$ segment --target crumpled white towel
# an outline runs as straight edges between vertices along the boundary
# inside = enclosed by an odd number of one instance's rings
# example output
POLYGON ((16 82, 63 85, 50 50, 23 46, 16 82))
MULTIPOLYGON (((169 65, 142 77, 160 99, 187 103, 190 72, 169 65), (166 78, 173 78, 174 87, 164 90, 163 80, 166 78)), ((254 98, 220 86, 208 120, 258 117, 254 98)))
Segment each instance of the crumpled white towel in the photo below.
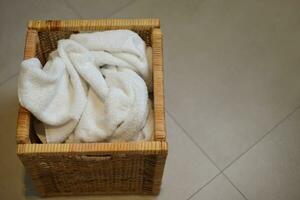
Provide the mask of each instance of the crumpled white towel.
MULTIPOLYGON (((68 39, 58 41, 58 49, 51 54, 44 68, 38 59, 34 58, 23 61, 20 69, 18 94, 21 105, 27 108, 40 120, 45 123, 46 138, 48 143, 60 143, 70 137, 75 129, 75 139, 85 142, 112 141, 123 141, 138 140, 147 138, 140 133, 145 126, 149 110, 147 84, 151 91, 151 68, 148 67, 145 42, 135 33, 127 30, 74 34, 68 39)), ((152 49, 147 49, 148 53, 152 49)))
MULTIPOLYGON (((154 117, 152 101, 149 98, 148 103, 149 107, 149 111, 146 124, 143 129, 144 130, 140 131, 138 134, 137 133, 133 139, 135 141, 147 141, 152 139, 153 138, 154 124, 154 117)), ((44 123, 43 123, 38 120, 34 118, 33 121, 33 127, 36 134, 41 141, 43 143, 47 143, 45 131, 45 127, 44 123)), ((76 143, 80 142, 79 138, 74 136, 76 135, 74 134, 72 134, 63 142, 68 143, 76 143)), ((112 142, 118 142, 122 141, 122 138, 114 137, 116 138, 111 138, 107 141, 112 142)))

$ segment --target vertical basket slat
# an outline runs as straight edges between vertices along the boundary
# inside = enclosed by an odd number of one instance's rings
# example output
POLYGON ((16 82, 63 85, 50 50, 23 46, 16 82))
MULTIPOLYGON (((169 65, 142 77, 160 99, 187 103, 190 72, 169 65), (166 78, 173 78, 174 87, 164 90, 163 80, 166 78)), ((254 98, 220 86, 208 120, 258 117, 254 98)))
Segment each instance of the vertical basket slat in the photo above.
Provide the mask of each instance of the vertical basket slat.
MULTIPOLYGON (((20 107, 18 115, 17 127, 16 140, 18 144, 23 144, 28 143, 30 142, 29 138, 30 126, 30 119, 31 115, 29 111, 21 106, 20 107)), ((37 31, 35 30, 28 30, 27 32, 25 44, 24 55, 24 59, 35 57, 37 50, 37 42, 38 38, 37 31)))
POLYGON ((162 41, 162 34, 160 30, 161 29, 153 29, 152 33, 153 53, 153 60, 152 62, 154 67, 153 68, 154 100, 154 107, 155 129, 155 140, 158 140, 165 141, 166 137, 165 122, 164 90, 164 83, 163 68, 162 41))

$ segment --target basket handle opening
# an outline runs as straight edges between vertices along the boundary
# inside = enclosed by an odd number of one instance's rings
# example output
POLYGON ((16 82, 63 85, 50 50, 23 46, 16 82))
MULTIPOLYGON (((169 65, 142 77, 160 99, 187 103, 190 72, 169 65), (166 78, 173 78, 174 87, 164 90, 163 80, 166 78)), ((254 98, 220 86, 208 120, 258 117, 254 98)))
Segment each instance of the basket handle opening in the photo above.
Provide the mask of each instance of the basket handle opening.
POLYGON ((113 157, 110 155, 80 155, 80 156, 78 155, 74 157, 79 160, 92 161, 100 161, 109 160, 113 157))

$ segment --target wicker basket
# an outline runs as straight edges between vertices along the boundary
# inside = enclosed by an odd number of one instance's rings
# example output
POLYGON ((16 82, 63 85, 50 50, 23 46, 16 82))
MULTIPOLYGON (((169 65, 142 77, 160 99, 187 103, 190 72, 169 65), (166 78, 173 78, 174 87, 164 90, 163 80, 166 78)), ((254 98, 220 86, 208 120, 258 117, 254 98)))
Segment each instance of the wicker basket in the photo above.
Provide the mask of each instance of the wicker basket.
POLYGON ((90 194, 159 194, 161 182, 168 149, 166 140, 164 108, 163 73, 162 52, 162 34, 160 30, 160 24, 158 19, 104 19, 102 20, 51 20, 47 21, 39 20, 34 20, 29 22, 26 40, 24 58, 38 57, 45 64, 48 55, 52 50, 56 49, 58 40, 64 38, 68 38, 70 34, 82 31, 110 30, 115 29, 129 29, 138 33, 153 49, 153 93, 155 125, 154 137, 153 141, 141 142, 115 143, 95 143, 73 144, 42 144, 38 142, 31 125, 32 117, 31 113, 24 108, 20 106, 17 127, 17 153, 31 177, 33 182, 41 196, 71 195, 90 194))

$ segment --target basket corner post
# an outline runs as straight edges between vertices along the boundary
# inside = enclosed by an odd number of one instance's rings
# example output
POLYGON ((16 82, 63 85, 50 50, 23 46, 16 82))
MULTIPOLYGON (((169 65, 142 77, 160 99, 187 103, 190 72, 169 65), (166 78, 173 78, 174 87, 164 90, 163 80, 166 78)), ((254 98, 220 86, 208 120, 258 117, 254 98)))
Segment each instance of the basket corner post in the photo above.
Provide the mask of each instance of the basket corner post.
POLYGON ((163 175, 166 161, 168 153, 167 143, 165 142, 161 142, 162 146, 160 147, 162 147, 159 153, 155 155, 148 155, 145 160, 144 166, 143 187, 143 191, 142 193, 146 195, 157 195, 160 193, 163 175))

